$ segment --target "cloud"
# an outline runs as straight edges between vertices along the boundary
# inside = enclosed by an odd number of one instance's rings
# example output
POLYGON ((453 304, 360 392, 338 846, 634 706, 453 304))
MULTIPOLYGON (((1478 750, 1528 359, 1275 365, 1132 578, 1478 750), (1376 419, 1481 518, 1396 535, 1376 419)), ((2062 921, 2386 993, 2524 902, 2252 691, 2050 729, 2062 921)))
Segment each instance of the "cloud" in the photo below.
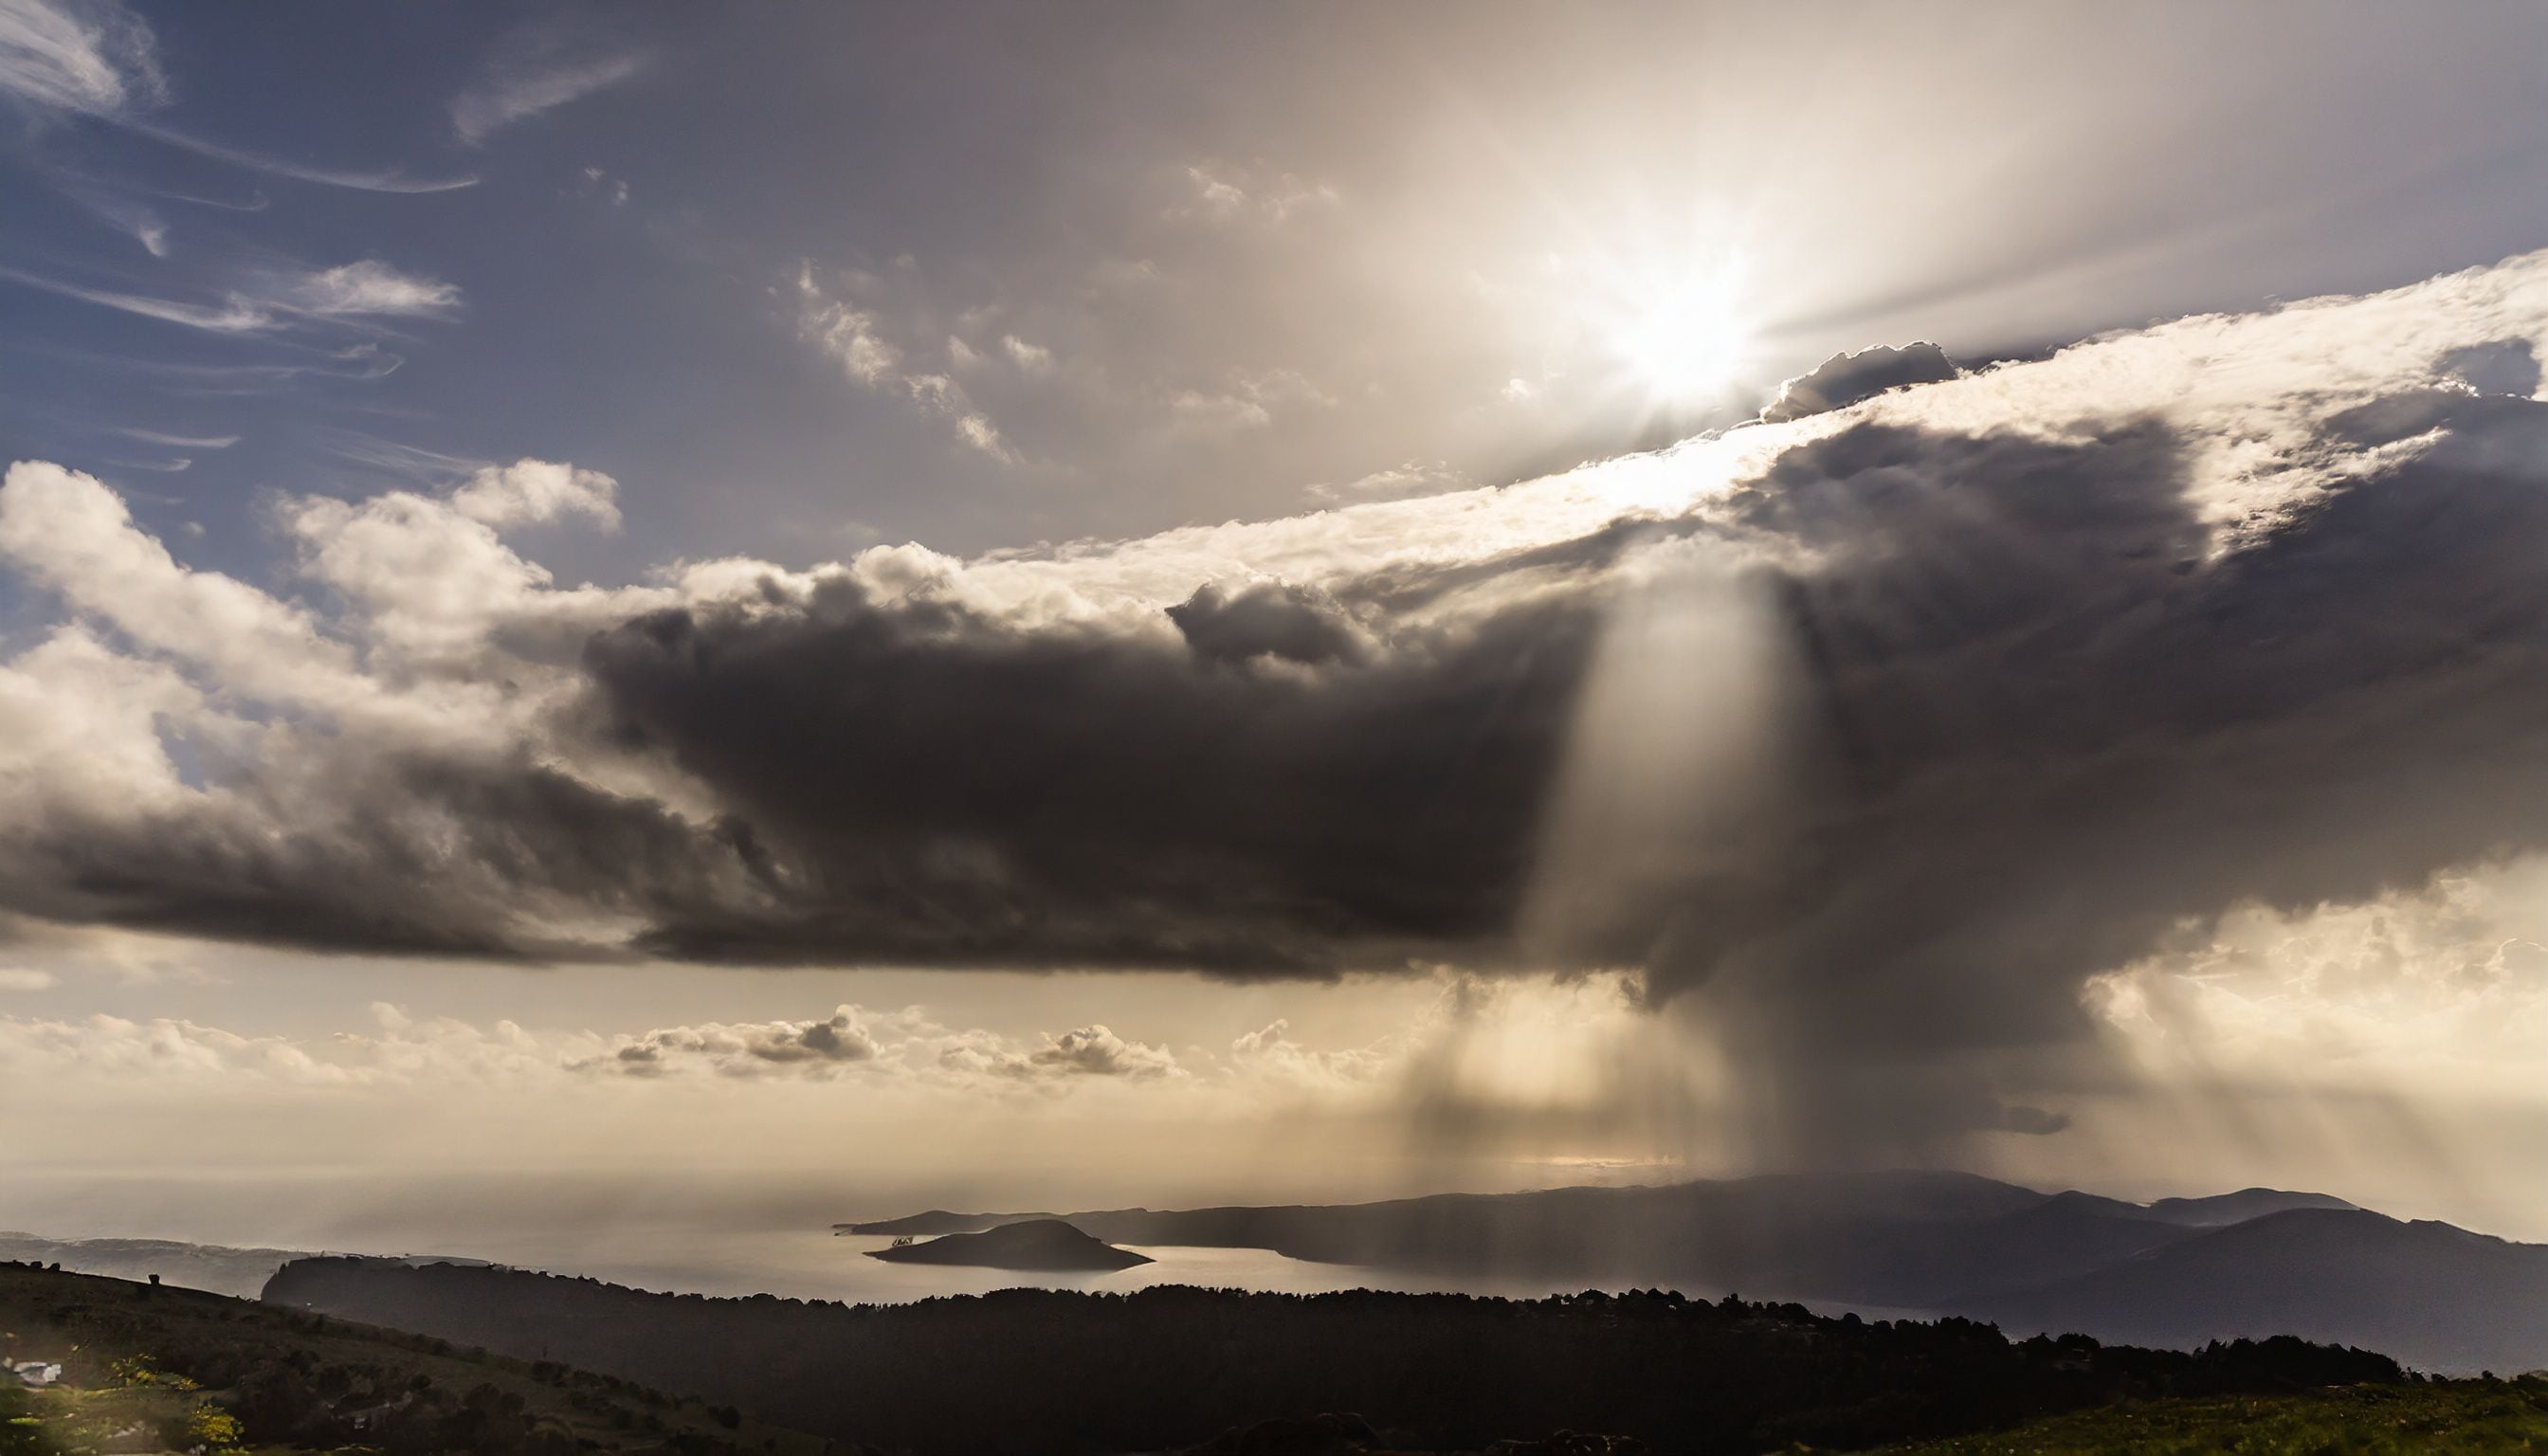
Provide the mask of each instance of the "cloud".
POLYGON ((29 992, 46 990, 57 984, 57 978, 48 971, 12 967, 0 967, 0 991, 29 992))
POLYGON ((290 325, 294 315, 325 320, 380 317, 447 317, 460 305, 460 291, 455 285, 404 273, 374 259, 327 268, 270 274, 228 291, 219 305, 204 305, 79 285, 0 266, 0 279, 119 311, 216 333, 251 334, 275 331, 290 325))
POLYGON ((1094 1024, 1047 1039, 1047 1045, 1027 1056, 1027 1063, 1038 1069, 1072 1076, 1149 1078, 1169 1075, 1178 1070, 1175 1057, 1163 1048, 1124 1039, 1102 1024, 1094 1024))
MULTIPOLYGON (((155 37, 148 25, 116 0, 0 0, 0 91, 37 116, 87 116, 159 142, 236 166, 322 185, 394 193, 429 193, 476 186, 475 176, 418 179, 398 170, 362 171, 321 167, 228 145, 147 120, 145 114, 167 102, 172 91, 159 65, 155 37)), ((150 224, 136 232, 154 255, 163 251, 150 224)))
POLYGON ((415 177, 399 168, 370 170, 326 167, 227 144, 128 116, 118 119, 126 130, 171 146, 245 169, 323 186, 395 194, 429 194, 465 189, 479 184, 474 173, 443 177, 415 177))
POLYGON ((1760 414, 1766 422, 1784 422, 1848 406, 1891 390, 1955 379, 1960 370, 1935 343, 1921 341, 1897 347, 1879 346, 1835 355, 1805 375, 1787 380, 1774 401, 1760 414))
POLYGON ((1049 375, 1056 365, 1050 349, 1026 341, 1012 333, 1004 335, 1001 341, 1002 349, 1022 371, 1032 376, 1049 375))
POLYGON ((482 145, 495 132, 638 75, 645 67, 645 57, 631 52, 576 56, 558 54, 544 46, 504 57, 489 68, 489 74, 451 102, 450 113, 455 134, 470 145, 482 145))
POLYGON ((162 258, 169 256, 168 226, 155 210, 130 196, 74 175, 64 175, 55 182, 63 193, 106 224, 134 238, 153 257, 162 258))
POLYGON ((1181 173, 1186 195, 1168 211, 1172 218, 1227 224, 1244 220, 1277 227, 1306 210, 1338 207, 1342 199, 1331 185, 1284 173, 1259 177, 1246 170, 1220 164, 1198 164, 1185 167, 1181 173))
POLYGON ((236 435, 205 436, 193 436, 133 427, 121 427, 116 432, 130 438, 173 447, 200 450, 221 450, 236 444, 241 437, 236 435))
POLYGON ((1345 502, 1357 500, 1391 500, 1473 489, 1478 483, 1445 462, 1411 460, 1378 470, 1342 484, 1320 484, 1309 487, 1308 495, 1317 500, 1345 502))
POLYGON ((1268 658, 1313 667, 1330 663, 1360 661, 1369 647, 1352 620, 1330 599, 1312 590, 1277 582, 1261 582, 1230 592, 1209 583, 1183 602, 1165 609, 1199 659, 1235 665, 1268 658))
POLYGON ((114 3, 49 3, 46 0, 0 0, 0 91, 42 108, 105 115, 156 104, 166 97, 167 85, 157 63, 155 37, 145 23, 114 3))
POLYGON ((142 317, 214 332, 236 334, 263 332, 279 325, 271 309, 234 294, 221 305, 200 305, 111 290, 88 288, 0 265, 0 278, 25 286, 142 317))
MULTIPOLYGON (((2414 892, 2439 875, 2548 847, 2526 805, 2548 786, 2529 729, 2548 709, 2532 660, 2547 629, 2548 409, 2502 361, 2548 338, 2548 256, 2380 294, 2186 320, 1541 481, 967 561, 897 545, 805 571, 755 561, 689 563, 629 589, 561 588, 499 537, 489 515, 602 513, 611 494, 562 466, 512 466, 497 493, 285 503, 311 594, 283 595, 177 563, 99 483, 49 464, 20 464, 0 487, 0 561, 62 603, 66 620, 0 670, 0 909, 29 917, 286 944, 512 957, 650 956, 747 963, 1162 967, 1272 977, 1430 967, 1634 968, 1649 1002, 1703 1010, 1769 1145, 1873 1157, 1946 1135, 2048 1131, 2066 1110, 2018 1075, 2028 1054, 2093 1043, 2090 985, 2252 906, 2286 914, 2414 892)), ((948 1065, 1057 1067, 1105 1046, 1093 1025, 1046 1047, 947 1044, 948 1065)))
POLYGON ((378 260, 363 260, 278 280, 273 297, 283 306, 329 318, 369 316, 410 317, 444 317, 458 309, 461 291, 453 284, 408 274, 378 260))
MULTIPOLYGON (((988 416, 977 408, 961 386, 950 373, 908 367, 904 352, 886 338, 873 312, 828 290, 808 263, 801 265, 795 282, 798 335, 830 356, 854 382, 872 391, 902 397, 927 412, 947 420, 963 443, 1003 463, 1015 464, 1019 458, 988 416)), ((951 367, 964 367, 973 352, 958 338, 948 340, 951 367)), ((853 288, 865 280, 853 275, 853 288)))
POLYGON ((1238 376, 1228 388, 1208 391, 1185 389, 1168 396, 1167 407, 1173 428, 1194 433, 1219 434, 1264 428, 1273 423, 1278 410, 1300 406, 1331 406, 1334 401, 1301 375, 1291 370, 1276 370, 1238 376))
POLYGON ((615 528, 621 520, 615 500, 617 482, 600 472, 556 463, 524 459, 509 466, 481 468, 451 496, 451 504, 460 514, 497 528, 555 521, 573 515, 585 515, 602 526, 615 528))
POLYGON ((871 1061, 877 1056, 877 1045, 855 1006, 842 1005, 828 1019, 748 1024, 708 1024, 658 1030, 621 1042, 606 1054, 570 1063, 573 1070, 612 1070, 627 1075, 655 1075, 693 1063, 724 1075, 753 1075, 781 1070, 823 1072, 840 1065, 871 1061))

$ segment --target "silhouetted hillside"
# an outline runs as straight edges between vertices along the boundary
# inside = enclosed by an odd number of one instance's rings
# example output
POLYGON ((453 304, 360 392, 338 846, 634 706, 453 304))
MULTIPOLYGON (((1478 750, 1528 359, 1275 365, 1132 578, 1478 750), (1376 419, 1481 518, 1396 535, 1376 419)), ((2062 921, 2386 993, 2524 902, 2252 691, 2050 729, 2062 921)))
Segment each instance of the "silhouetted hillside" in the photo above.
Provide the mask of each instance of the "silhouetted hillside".
POLYGON ((2140 1343, 2182 1345, 2242 1334, 2283 1332, 2380 1347, 2412 1365, 2440 1371, 2520 1371, 2548 1365, 2548 1246, 2518 1244, 2430 1222, 2405 1223, 2366 1211, 2298 1209, 2210 1231, 2071 1280, 1977 1303, 1972 1310, 2017 1330, 2081 1328, 2140 1343))
POLYGON ((2189 1354, 2103 1347, 2090 1340, 2009 1342, 1988 1326, 1955 1319, 1927 1324, 1817 1318, 1799 1307, 1598 1294, 1534 1302, 1359 1292, 1306 1297, 1161 1287, 1118 1295, 1022 1290, 886 1307, 646 1294, 596 1282, 513 1271, 314 1259, 285 1266, 266 1293, 277 1304, 392 1324, 504 1352, 539 1352, 746 1410, 790 1426, 922 1453, 1083 1453, 1177 1449, 1258 1422, 1356 1410, 1407 1450, 1471 1450, 1509 1436, 1569 1429, 1627 1434, 1674 1453, 1746 1453, 1806 1444, 1839 1449, 1977 1429, 2129 1397, 2305 1388, 2401 1375, 2387 1357, 2279 1339, 2189 1354))
POLYGON ((0 1452, 137 1451, 231 1443, 206 1440, 204 1433, 236 1421, 231 1438, 260 1451, 468 1452, 473 1456, 569 1456, 594 1450, 683 1456, 774 1452, 784 1456, 812 1456, 840 1449, 826 1442, 550 1360, 523 1361, 459 1349, 428 1335, 380 1328, 209 1293, 0 1263, 0 1358, 59 1366, 57 1384, 21 1394, 14 1376, 0 1374, 0 1452))
POLYGON ((1104 1243, 1057 1220, 1032 1220, 972 1233, 950 1234, 919 1243, 868 1251, 868 1257, 894 1262, 959 1265, 1025 1271, 1100 1271, 1122 1269, 1154 1262, 1146 1256, 1104 1243))

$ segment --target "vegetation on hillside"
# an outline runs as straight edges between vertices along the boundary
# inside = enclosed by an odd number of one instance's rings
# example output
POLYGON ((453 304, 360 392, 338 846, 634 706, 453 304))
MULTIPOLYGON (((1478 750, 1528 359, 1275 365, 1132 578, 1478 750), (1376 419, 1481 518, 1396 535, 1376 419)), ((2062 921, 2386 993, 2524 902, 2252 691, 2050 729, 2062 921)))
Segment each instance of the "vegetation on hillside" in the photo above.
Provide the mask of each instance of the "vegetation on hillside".
POLYGON ((2012 1430, 1894 1448, 1887 1456, 2406 1456, 2447 1451, 2454 1456, 2531 1456, 2548 1451, 2548 1377, 2534 1375, 2515 1381, 2483 1380, 2359 1386, 2301 1395, 2132 1403, 2067 1415, 2012 1430))
POLYGON ((0 1263, 0 1357, 61 1363, 62 1383, 37 1392, 0 1387, 0 1456, 63 1456, 95 1450, 364 1451, 396 1456, 449 1451, 491 1456, 569 1456, 594 1450, 687 1456, 751 1452, 805 1456, 848 1448, 552 1361, 525 1362, 454 1347, 441 1340, 204 1293, 0 1263))
POLYGON ((1161 1287, 1122 1295, 1027 1290, 876 1308, 765 1297, 737 1300, 651 1294, 584 1279, 501 1269, 393 1266, 323 1258, 286 1266, 267 1298, 516 1353, 548 1350, 580 1365, 745 1410, 793 1427, 931 1456, 991 1451, 1074 1456, 1186 1448, 1249 1423, 1356 1411, 1401 1450, 1457 1451, 1558 1430, 1608 1432, 1673 1452, 1740 1456, 1801 1444, 1834 1451, 2016 1425, 2053 1413, 2126 1400, 2319 1389, 2330 1384, 2408 1379, 2387 1356, 2282 1338, 2180 1352, 2103 1345, 2085 1338, 2010 1340, 1985 1323, 1819 1318, 1796 1305, 1687 1300, 1677 1294, 1586 1295, 1537 1301, 1363 1292, 1299 1296, 1161 1287))

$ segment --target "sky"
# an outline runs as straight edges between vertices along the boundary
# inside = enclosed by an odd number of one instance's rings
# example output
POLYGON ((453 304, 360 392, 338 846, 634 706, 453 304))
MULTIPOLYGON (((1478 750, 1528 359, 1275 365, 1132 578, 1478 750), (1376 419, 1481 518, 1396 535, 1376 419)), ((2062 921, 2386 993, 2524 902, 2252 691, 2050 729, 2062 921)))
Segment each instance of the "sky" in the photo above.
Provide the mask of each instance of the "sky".
POLYGON ((1517 5, 829 8, 179 6, 0 0, 0 1094, 13 1128, 0 1226, 342 1247, 492 1238, 508 1225, 625 1216, 796 1227, 918 1208, 1340 1198, 1818 1166, 1940 1165, 2140 1197, 2272 1183, 2548 1239, 2548 860, 2540 349, 2548 346, 2548 15, 2326 6, 1542 7, 1517 5))

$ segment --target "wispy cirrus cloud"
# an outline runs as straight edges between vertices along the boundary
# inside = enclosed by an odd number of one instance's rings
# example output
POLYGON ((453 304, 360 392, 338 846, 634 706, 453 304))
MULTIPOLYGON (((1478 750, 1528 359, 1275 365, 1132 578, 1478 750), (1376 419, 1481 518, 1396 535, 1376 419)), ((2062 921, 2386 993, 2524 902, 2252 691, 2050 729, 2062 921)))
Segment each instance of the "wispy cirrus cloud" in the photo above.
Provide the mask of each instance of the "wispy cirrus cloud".
POLYGON ((429 277, 409 274, 373 258, 342 265, 281 276, 272 296, 277 304, 303 312, 332 318, 363 317, 442 318, 460 306, 461 290, 455 285, 429 277))
POLYGON ((145 114, 164 104, 173 92, 160 63, 156 38, 148 24, 116 0, 0 0, 0 92, 40 118, 84 117, 119 126, 138 136, 239 167, 327 186, 394 193, 431 193, 476 185, 475 175, 419 179, 400 169, 350 169, 326 167, 233 146, 147 120, 145 114))
POLYGON ((219 450, 239 443, 239 435, 196 436, 133 427, 121 427, 114 432, 136 440, 177 448, 201 450, 219 450))
POLYGON ((450 111, 454 133, 469 145, 480 145, 496 132, 635 76, 645 68, 648 58, 638 53, 563 54, 552 46, 537 46, 496 61, 482 80, 452 100, 450 111))
POLYGON ((336 321, 372 318, 445 318, 459 307, 462 292, 455 284, 408 273, 377 260, 368 259, 328 268, 273 270, 225 291, 218 303, 197 303, 117 289, 93 287, 0 265, 0 280, 146 318, 222 334, 259 334, 287 327, 296 317, 336 321))
POLYGON ((217 305, 196 304, 116 290, 91 288, 0 265, 0 278, 20 285, 135 315, 217 333, 239 334, 263 332, 278 325, 271 310, 235 295, 217 305))
POLYGON ((169 89, 157 61, 155 37, 147 25, 119 5, 108 3, 71 3, 67 0, 0 0, 0 91, 35 107, 108 117, 164 100, 169 89))
POLYGON ((416 177, 400 168, 370 169, 329 167, 226 144, 163 126, 126 118, 120 120, 127 129, 156 141, 240 168, 305 182, 352 190, 400 194, 431 194, 478 186, 479 178, 473 174, 433 177, 416 177))

